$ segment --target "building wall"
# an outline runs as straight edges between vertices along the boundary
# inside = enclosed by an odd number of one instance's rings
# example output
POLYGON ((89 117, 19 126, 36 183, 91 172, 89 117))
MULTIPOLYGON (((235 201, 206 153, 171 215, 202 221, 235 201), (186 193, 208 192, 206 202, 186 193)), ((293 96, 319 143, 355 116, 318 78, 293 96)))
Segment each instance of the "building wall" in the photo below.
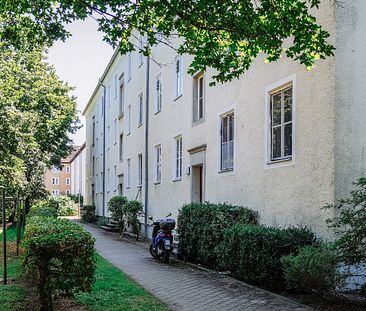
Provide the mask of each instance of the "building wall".
POLYGON ((85 194, 85 177, 84 179, 85 173, 85 148, 84 148, 72 159, 71 166, 71 194, 84 196, 85 194))
POLYGON ((62 166, 62 170, 56 170, 53 168, 50 169, 45 172, 44 181, 45 188, 52 194, 57 195, 54 191, 58 190, 59 195, 65 195, 69 193, 71 193, 71 164, 68 162, 61 162, 62 166), (57 178, 59 182, 58 184, 53 184, 52 182, 55 177, 55 179, 57 178))
MULTIPOLYGON (((263 57, 259 57, 249 71, 237 80, 209 88, 210 77, 214 73, 209 69, 205 74, 205 120, 198 124, 192 123, 193 77, 185 73, 183 83, 183 95, 175 99, 173 81, 175 52, 161 43, 152 50, 154 61, 150 61, 150 97, 148 160, 148 215, 158 218, 170 213, 176 218, 181 205, 192 200, 192 186, 196 179, 193 166, 198 157, 202 158, 204 181, 203 200, 214 202, 228 202, 245 206, 259 211, 262 223, 269 225, 305 225, 311 227, 324 237, 331 237, 324 220, 333 213, 320 210, 325 203, 331 203, 350 178, 343 178, 349 162, 354 161, 354 172, 365 166, 361 148, 356 153, 356 158, 352 158, 352 151, 339 146, 344 134, 357 114, 357 124, 361 125, 365 107, 356 102, 351 114, 340 121, 341 108, 337 84, 344 84, 348 81, 339 82, 342 70, 347 66, 350 76, 353 69, 345 64, 339 65, 344 57, 341 47, 335 58, 331 57, 317 63, 317 67, 309 72, 301 65, 283 57, 277 63, 265 64, 263 57), (273 164, 267 164, 268 108, 268 90, 292 80, 294 91, 294 155, 291 161, 273 164), (219 172, 220 115, 232 110, 235 116, 234 170, 230 172, 219 172), (173 179, 174 159, 174 136, 183 135, 183 174, 181 180, 177 181, 173 179), (155 78, 160 72, 162 76, 163 108, 158 114, 154 110, 154 96, 155 78), (162 146, 162 178, 159 184, 154 183, 155 159, 154 149, 157 144, 162 146), (201 146, 201 152, 195 153, 188 151, 201 146), (341 160, 345 151, 351 160, 341 160), (158 67, 155 61, 163 65, 158 67)), ((111 85, 112 93, 110 105, 106 104, 106 204, 118 191, 118 184, 123 173, 123 195, 143 201, 145 189, 138 186, 137 160, 139 152, 146 158, 144 146, 146 119, 141 127, 137 126, 138 108, 138 94, 144 92, 144 115, 146 94, 146 61, 139 67, 139 54, 135 51, 132 55, 132 78, 128 82, 128 56, 117 55, 112 61, 102 81, 106 88, 111 85), (114 82, 122 73, 126 84, 125 115, 118 116, 118 95, 114 96, 114 82), (131 187, 126 187, 127 159, 131 161, 131 187), (122 132, 124 136, 123 161, 119 160, 119 136, 122 132), (127 105, 131 105, 131 134, 127 133, 127 105), (114 122, 117 118, 117 142, 114 138, 114 122), (113 178, 115 165, 119 178, 113 178)), ((102 152, 103 131, 101 107, 103 87, 98 87, 84 112, 87 120, 86 133, 86 176, 87 202, 92 203, 92 183, 95 188, 95 201, 99 215, 103 215, 101 173, 103 169, 102 152), (93 115, 95 119, 97 142, 92 146, 93 115), (92 171, 93 156, 95 160, 95 175, 92 171)), ((331 34, 330 42, 339 45, 339 36, 344 30, 347 19, 337 29, 338 35, 336 39, 335 6, 325 1, 315 13, 318 19, 331 34)), ((191 60, 190 56, 183 56, 184 73, 191 60)), ((352 93, 348 89, 343 95, 355 100, 352 93)), ((105 216, 109 215, 105 207, 105 216)))

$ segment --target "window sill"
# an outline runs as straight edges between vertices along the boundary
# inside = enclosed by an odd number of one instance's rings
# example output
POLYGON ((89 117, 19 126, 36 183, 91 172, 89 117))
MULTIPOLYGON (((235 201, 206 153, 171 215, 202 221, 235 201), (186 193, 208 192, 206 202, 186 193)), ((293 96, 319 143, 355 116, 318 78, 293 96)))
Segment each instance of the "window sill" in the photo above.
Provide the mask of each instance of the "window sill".
POLYGON ((177 101, 179 99, 184 95, 182 94, 178 95, 176 95, 176 96, 173 100, 173 101, 177 101))
POLYGON ((161 183, 161 181, 156 181, 152 183, 155 185, 160 185, 161 183))
POLYGON ((223 174, 231 172, 232 172, 235 170, 232 168, 228 169, 223 169, 218 171, 219 174, 223 174))
POLYGON ((129 186, 127 187, 125 188, 127 189, 131 189, 131 187, 129 186))
POLYGON ((178 182, 182 180, 181 176, 180 178, 175 178, 171 181, 175 182, 178 182))
POLYGON ((284 158, 268 161, 267 160, 267 165, 271 165, 279 163, 289 162, 292 161, 293 158, 291 157, 286 157, 288 158, 284 158))
POLYGON ((122 114, 121 112, 118 116, 118 119, 121 119, 124 115, 123 111, 122 114))
POLYGON ((192 127, 198 126, 199 125, 205 122, 205 118, 204 117, 198 120, 194 120, 192 123, 192 127))
POLYGON ((142 61, 138 66, 138 69, 142 67, 143 63, 142 61))
POLYGON ((156 115, 160 113, 161 112, 161 108, 160 110, 154 112, 154 115, 156 115))
POLYGON ((140 124, 136 127, 138 128, 142 127, 143 124, 140 124))
POLYGON ((125 135, 129 136, 131 133, 132 132, 129 132, 125 135))

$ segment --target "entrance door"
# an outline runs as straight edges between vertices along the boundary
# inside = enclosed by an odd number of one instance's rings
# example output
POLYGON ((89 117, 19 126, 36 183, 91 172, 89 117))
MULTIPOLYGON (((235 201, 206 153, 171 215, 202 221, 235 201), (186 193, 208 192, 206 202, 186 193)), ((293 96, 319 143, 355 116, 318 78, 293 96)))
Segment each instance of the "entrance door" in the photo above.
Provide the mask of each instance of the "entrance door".
POLYGON ((192 166, 192 202, 203 202, 203 164, 199 165, 192 166))

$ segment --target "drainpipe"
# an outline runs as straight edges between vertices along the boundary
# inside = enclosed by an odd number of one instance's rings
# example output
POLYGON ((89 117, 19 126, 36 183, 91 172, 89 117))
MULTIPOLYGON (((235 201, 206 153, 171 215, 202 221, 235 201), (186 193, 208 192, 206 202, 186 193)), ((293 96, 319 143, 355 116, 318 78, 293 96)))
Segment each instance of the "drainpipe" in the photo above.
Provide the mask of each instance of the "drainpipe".
POLYGON ((103 100, 102 104, 103 114, 103 170, 102 189, 102 214, 103 220, 105 217, 105 170, 105 151, 106 147, 105 140, 106 133, 105 135, 106 123, 106 111, 105 107, 106 99, 106 88, 101 79, 99 79, 100 86, 104 87, 103 88, 103 100))
POLYGON ((148 188, 149 184, 148 173, 148 154, 149 122, 149 87, 150 73, 149 75, 150 67, 150 60, 148 55, 146 58, 146 99, 145 120, 145 174, 145 179, 144 206, 144 221, 145 233, 145 237, 147 237, 148 229, 147 230, 148 209, 148 188))

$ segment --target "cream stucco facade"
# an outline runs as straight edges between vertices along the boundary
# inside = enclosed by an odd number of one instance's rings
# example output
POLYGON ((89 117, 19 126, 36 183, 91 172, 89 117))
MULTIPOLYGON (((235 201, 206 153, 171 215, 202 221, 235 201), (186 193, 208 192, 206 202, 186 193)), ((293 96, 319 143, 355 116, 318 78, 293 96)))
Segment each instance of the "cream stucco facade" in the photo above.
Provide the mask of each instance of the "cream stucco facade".
POLYGON ((110 198, 118 193, 144 202, 148 217, 160 218, 171 212, 174 218, 184 203, 195 201, 227 202, 249 207, 258 211, 262 223, 275 226, 302 225, 310 226, 322 237, 331 237, 324 221, 334 212, 320 210, 323 205, 347 194, 352 181, 366 173, 366 100, 363 75, 366 71, 366 59, 364 55, 366 22, 362 18, 366 12, 366 2, 353 0, 339 7, 325 1, 315 13, 319 22, 331 33, 330 42, 337 47, 335 56, 318 62, 316 68, 309 72, 301 65, 285 57, 275 63, 265 64, 263 57, 259 57, 249 71, 238 80, 210 87, 211 69, 203 74, 202 89, 198 85, 199 76, 190 76, 186 72, 192 57, 185 55, 181 57, 178 69, 176 52, 161 43, 152 49, 152 62, 142 58, 138 52, 123 56, 115 53, 83 112, 86 118, 86 203, 96 203, 98 215, 109 216, 106 205, 110 198), (273 143, 275 134, 272 103, 277 95, 281 102, 281 142, 273 143), (291 97, 291 120, 287 120, 286 95, 291 97), (203 98, 203 107, 197 108, 198 97, 203 98), (223 148, 225 134, 231 145, 223 148), (292 135, 284 128, 291 123, 292 135), (229 121, 228 133, 222 127, 229 121), (157 79, 159 83, 161 102, 158 96, 157 79), (121 92, 124 93, 122 114, 121 92), (229 153, 229 161, 222 161, 229 153), (183 76, 176 76, 181 69, 183 76), (272 156, 279 151, 281 156, 272 156), (142 104, 142 116, 139 108, 142 104))

